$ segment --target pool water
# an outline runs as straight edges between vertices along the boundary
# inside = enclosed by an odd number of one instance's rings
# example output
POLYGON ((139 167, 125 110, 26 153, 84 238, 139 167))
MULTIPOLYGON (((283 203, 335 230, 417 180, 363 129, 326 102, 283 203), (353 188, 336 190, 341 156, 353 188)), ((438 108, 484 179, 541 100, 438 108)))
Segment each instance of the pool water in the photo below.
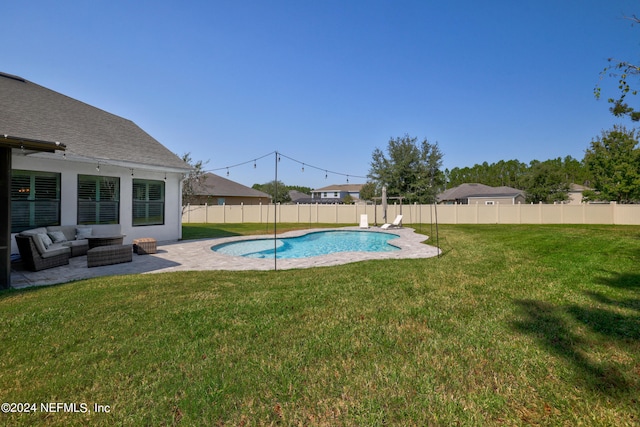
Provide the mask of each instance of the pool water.
MULTIPOLYGON (((373 252, 386 252, 399 250, 399 248, 387 242, 400 236, 394 234, 368 231, 319 231, 296 237, 276 239, 275 243, 276 259, 304 258, 342 252, 356 252, 360 251, 373 252)), ((274 239, 253 239, 213 246, 212 250, 223 254, 253 258, 274 258, 274 239)))

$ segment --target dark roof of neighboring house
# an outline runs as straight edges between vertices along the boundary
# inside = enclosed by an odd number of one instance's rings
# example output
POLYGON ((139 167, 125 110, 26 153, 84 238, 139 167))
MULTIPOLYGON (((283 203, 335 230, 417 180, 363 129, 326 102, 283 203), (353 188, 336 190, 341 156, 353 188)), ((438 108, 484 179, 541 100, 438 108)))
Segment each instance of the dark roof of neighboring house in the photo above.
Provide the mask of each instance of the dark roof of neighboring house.
POLYGON ((313 190, 313 192, 321 192, 340 191, 355 192, 359 192, 364 184, 339 184, 337 185, 332 185, 325 187, 313 190))
POLYGON ((112 161, 127 164, 135 164, 181 170, 187 170, 191 168, 177 156, 131 121, 107 112, 16 76, 0 72, 0 134, 23 138, 60 142, 66 146, 66 157, 71 159, 112 161))
POLYGON ((493 187, 482 184, 474 183, 469 184, 461 184, 460 186, 454 187, 443 192, 437 196, 437 201, 456 200, 466 199, 470 197, 514 197, 523 193, 522 191, 514 188, 505 186, 497 187, 493 187))
POLYGON ((268 194, 243 185, 238 183, 211 173, 205 173, 202 184, 194 186, 194 193, 199 196, 228 197, 253 197, 271 199, 271 196, 268 194))
POLYGON ((303 200, 306 201, 307 199, 311 199, 311 196, 297 190, 290 190, 288 193, 290 198, 292 202, 295 202, 303 200))

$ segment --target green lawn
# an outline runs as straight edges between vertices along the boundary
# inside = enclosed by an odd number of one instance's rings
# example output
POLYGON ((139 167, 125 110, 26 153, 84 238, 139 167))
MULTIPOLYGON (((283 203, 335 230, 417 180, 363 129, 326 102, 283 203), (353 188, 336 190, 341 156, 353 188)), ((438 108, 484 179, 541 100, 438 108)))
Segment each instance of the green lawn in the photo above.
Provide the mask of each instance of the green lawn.
MULTIPOLYGON (((580 425, 607 426, 640 425, 640 227, 636 226, 440 226, 441 258, 360 262, 336 267, 269 272, 197 272, 103 278, 29 290, 0 291, 0 402, 37 402, 37 413, 0 414, 0 425, 122 425, 126 426, 281 425, 365 426, 388 425, 580 425), (41 413, 40 402, 86 403, 90 412, 41 413), (93 413, 94 404, 109 405, 109 413, 93 413)), ((185 225, 184 236, 198 237, 267 232, 264 225, 225 226, 185 225)))

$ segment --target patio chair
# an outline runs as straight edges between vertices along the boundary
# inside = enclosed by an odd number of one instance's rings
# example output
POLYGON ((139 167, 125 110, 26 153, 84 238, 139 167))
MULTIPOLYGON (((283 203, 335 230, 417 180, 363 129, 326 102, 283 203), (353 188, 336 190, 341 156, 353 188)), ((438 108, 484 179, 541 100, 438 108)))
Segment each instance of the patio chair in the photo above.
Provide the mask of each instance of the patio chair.
POLYGON ((381 227, 381 229, 396 228, 401 228, 402 226, 402 219, 403 215, 397 215, 393 222, 384 224, 381 227))
POLYGON ((37 236, 30 235, 24 236, 16 234, 15 238, 21 257, 27 270, 38 271, 50 268, 69 264, 69 260, 72 250, 68 247, 61 247, 47 251, 43 254, 40 253, 34 240, 37 236))
POLYGON ((360 222, 359 227, 362 228, 369 228, 368 219, 368 215, 366 214, 361 214, 360 217, 360 222))

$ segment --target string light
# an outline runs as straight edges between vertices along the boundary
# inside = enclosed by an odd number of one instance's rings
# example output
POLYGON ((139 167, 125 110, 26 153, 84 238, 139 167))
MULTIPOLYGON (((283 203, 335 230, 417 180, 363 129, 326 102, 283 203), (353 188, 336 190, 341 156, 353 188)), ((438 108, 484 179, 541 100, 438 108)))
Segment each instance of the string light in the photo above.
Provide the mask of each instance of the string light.
POLYGON ((230 177, 230 169, 245 165, 246 164, 253 163, 253 168, 257 169, 257 161, 276 153, 278 162, 281 162, 282 158, 283 157, 301 165, 301 172, 305 172, 306 168, 310 168, 325 172, 325 179, 328 179, 329 172, 330 174, 346 177, 346 182, 349 183, 351 178, 356 178, 367 179, 367 176, 362 176, 349 174, 333 171, 308 164, 308 163, 297 160, 277 151, 273 151, 269 153, 257 158, 236 164, 212 169, 204 170, 204 172, 215 172, 217 171, 226 170, 226 175, 230 177))

